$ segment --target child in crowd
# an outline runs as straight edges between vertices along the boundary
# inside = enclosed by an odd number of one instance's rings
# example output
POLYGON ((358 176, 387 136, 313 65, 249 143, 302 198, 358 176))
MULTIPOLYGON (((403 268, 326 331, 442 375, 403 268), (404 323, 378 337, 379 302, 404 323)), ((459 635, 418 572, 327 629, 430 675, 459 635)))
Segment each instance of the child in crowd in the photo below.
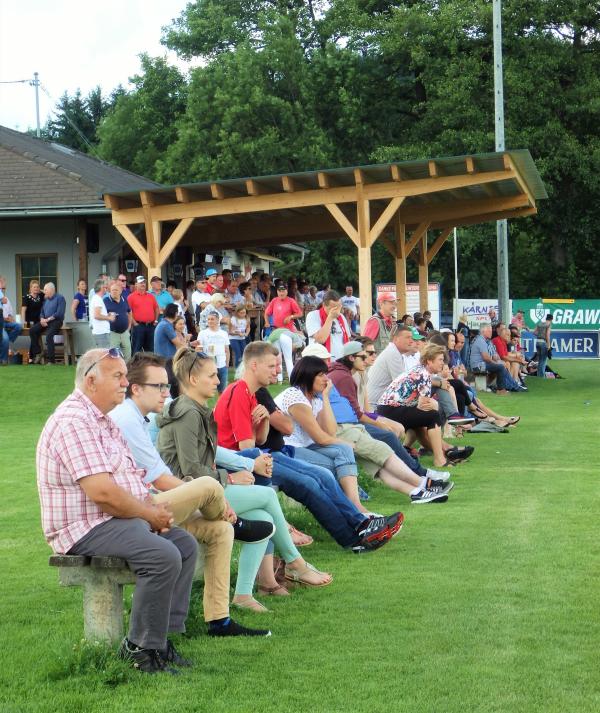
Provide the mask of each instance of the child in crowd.
POLYGON ((231 318, 229 329, 230 344, 234 359, 234 366, 237 368, 241 361, 244 349, 247 343, 247 339, 250 331, 250 320, 247 319, 247 312, 245 304, 242 303, 237 305, 234 313, 231 318))
POLYGON ((207 320, 207 328, 200 331, 198 335, 198 341, 201 348, 208 356, 215 359, 219 381, 218 392, 222 393, 227 386, 228 382, 228 377, 229 351, 230 342, 228 334, 222 329, 220 329, 219 315, 215 312, 208 315, 207 320))

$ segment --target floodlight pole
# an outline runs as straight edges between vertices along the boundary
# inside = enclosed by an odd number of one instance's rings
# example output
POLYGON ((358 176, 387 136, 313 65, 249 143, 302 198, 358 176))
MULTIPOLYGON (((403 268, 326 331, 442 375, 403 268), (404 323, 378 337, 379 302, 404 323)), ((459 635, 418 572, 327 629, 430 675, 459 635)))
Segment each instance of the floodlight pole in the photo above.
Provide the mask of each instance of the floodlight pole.
MULTIPOLYGON (((503 75, 502 40, 501 7, 501 0, 493 0, 493 33, 494 67, 495 129, 495 151, 500 152, 505 151, 504 116, 503 75)), ((509 310, 509 282, 508 259, 508 231, 507 220, 497 221, 497 270, 499 319, 505 322, 509 322, 511 317, 509 310)))
POLYGON ((454 264, 455 286, 455 297, 458 310, 459 290, 458 262, 457 243, 457 229, 458 228, 454 227, 453 235, 454 249, 454 264))
POLYGON ((36 118, 36 135, 39 139, 41 136, 40 120, 39 101, 39 87, 40 83, 39 78, 39 73, 34 71, 34 78, 31 83, 35 89, 36 118))

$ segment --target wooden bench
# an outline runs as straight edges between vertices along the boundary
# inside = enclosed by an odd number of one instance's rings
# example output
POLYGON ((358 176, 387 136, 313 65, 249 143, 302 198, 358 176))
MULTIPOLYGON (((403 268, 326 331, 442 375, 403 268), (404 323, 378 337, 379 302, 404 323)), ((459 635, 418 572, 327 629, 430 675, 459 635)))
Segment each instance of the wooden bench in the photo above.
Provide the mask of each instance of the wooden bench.
MULTIPOLYGON (((136 583, 136 576, 129 568, 125 560, 117 557, 66 555, 51 555, 48 565, 59 568, 59 583, 64 586, 83 586, 84 635, 85 639, 107 641, 114 644, 122 640, 124 633, 123 585, 136 583)), ((194 581, 203 581, 205 547, 200 544, 194 577, 194 581)))
MULTIPOLYGON (((71 358, 74 364, 76 359, 74 345, 73 332, 71 327, 63 324, 59 333, 63 338, 63 356, 64 364, 68 366, 71 358)), ((30 327, 24 327, 20 336, 30 336, 30 327)), ((60 346, 55 343, 55 348, 60 346)), ((42 333, 42 340, 44 339, 44 335, 42 333)), ((27 364, 26 359, 23 364, 27 364)))

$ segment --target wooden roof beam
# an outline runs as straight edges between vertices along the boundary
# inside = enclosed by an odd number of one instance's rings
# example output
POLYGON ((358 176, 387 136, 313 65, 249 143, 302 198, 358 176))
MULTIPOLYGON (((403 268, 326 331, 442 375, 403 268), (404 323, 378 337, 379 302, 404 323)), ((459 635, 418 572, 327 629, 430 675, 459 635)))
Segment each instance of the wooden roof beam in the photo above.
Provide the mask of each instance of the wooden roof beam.
POLYGON ((443 229, 449 227, 457 227, 481 224, 482 223, 493 222, 504 219, 508 220, 535 215, 538 211, 536 207, 525 207, 507 211, 503 211, 484 213, 468 217, 467 216, 449 221, 436 221, 431 224, 431 229, 443 229))
POLYGON ((294 178, 290 176, 285 175, 281 177, 282 187, 285 192, 290 193, 303 189, 303 186, 294 178))
POLYGON ((428 162, 428 166, 429 176, 432 178, 437 178, 440 174, 438 166, 434 160, 429 160, 428 162))
MULTIPOLYGON (((284 192, 258 196, 244 196, 228 198, 220 201, 210 200, 182 204, 178 203, 162 206, 156 206, 153 210, 156 219, 164 221, 181 219, 185 217, 206 218, 219 215, 282 210, 329 204, 354 203, 357 199, 357 189, 355 185, 330 187, 326 195, 323 189, 311 189, 289 193, 284 192)), ((414 196, 511 179, 515 176, 514 172, 505 170, 479 173, 475 175, 441 176, 435 179, 413 179, 400 182, 371 183, 363 186, 364 198, 371 201, 414 196)), ((113 211, 113 224, 127 224, 144 222, 143 211, 139 209, 113 211)))
POLYGON ((211 195, 214 200, 222 200, 226 198, 226 195, 223 186, 217 183, 211 183, 210 187, 211 195))
POLYGON ((441 234, 437 237, 432 246, 428 249, 427 254, 426 261, 428 266, 441 249, 445 243, 448 237, 453 230, 453 226, 442 230, 441 234))
POLYGON ((154 192, 150 190, 140 191, 140 200, 143 206, 145 205, 150 206, 169 205, 173 204, 173 200, 170 194, 154 192))
POLYGON ((336 204, 326 204, 325 206, 340 226, 344 232, 352 241, 359 248, 359 236, 358 231, 352 224, 348 218, 336 204))
POLYGON ((478 171, 477 170, 473 157, 468 156, 465 160, 466 168, 467 173, 471 175, 476 173, 478 171))
POLYGON ((106 207, 111 210, 121 210, 133 208, 140 208, 140 201, 125 197, 108 194, 104 194, 103 198, 106 207))
POLYGON ((249 196, 258 196, 273 193, 272 191, 262 184, 253 179, 247 179, 245 182, 246 186, 246 190, 249 196))
MULTIPOLYGON (((423 235, 426 235, 427 231, 430 226, 430 222, 424 221, 418 225, 411 235, 410 239, 406 243, 405 256, 409 256, 419 242, 423 235)), ((403 222, 405 219, 403 214, 403 216, 403 222)))

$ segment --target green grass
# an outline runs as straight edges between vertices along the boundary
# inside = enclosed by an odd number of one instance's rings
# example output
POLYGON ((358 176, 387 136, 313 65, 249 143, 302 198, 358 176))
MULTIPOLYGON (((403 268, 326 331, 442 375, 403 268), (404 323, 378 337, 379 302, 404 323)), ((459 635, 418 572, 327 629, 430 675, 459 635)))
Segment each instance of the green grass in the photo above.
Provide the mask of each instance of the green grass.
POLYGON ((274 637, 257 641, 212 641, 204 634, 197 591, 194 595, 189 636, 180 641, 182 650, 197 661, 196 669, 179 677, 144 677, 126 668, 105 648, 82 644, 81 590, 58 586, 56 570, 47 567, 48 549, 41 534, 34 461, 36 441, 46 417, 71 389, 73 369, 61 367, 10 367, 1 370, 2 390, 0 469, 3 495, 0 587, 2 644, 0 686, 0 713, 28 711, 227 712, 341 711, 545 712, 600 711, 598 574, 600 570, 598 460, 600 366, 597 362, 556 362, 565 381, 529 381, 530 393, 500 397, 485 395, 488 403, 505 414, 522 414, 522 423, 508 434, 473 435, 461 442, 477 445, 473 459, 455 470, 456 487, 448 504, 417 507, 375 483, 371 488, 373 510, 388 512, 403 508, 407 519, 402 533, 379 553, 357 557, 341 551, 307 514, 294 512, 293 521, 313 534, 317 543, 303 552, 311 562, 334 573, 334 584, 322 590, 298 590, 287 600, 269 601, 273 615, 240 615, 245 624, 269 623, 274 637))

